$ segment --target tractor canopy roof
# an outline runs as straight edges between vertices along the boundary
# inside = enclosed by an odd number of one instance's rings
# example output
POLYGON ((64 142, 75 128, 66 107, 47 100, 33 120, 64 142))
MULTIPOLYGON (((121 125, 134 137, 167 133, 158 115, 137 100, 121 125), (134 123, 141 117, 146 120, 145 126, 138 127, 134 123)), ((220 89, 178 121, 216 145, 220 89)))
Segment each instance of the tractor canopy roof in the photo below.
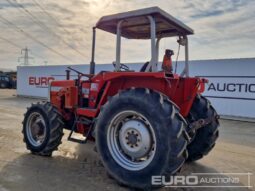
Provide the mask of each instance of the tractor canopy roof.
POLYGON ((190 35, 194 33, 194 31, 186 25, 172 16, 161 9, 157 7, 150 7, 152 8, 147 8, 116 14, 101 17, 99 21, 97 22, 96 27, 102 30, 115 34, 117 33, 117 26, 119 21, 124 20, 121 26, 121 36, 130 39, 151 39, 150 30, 150 22, 147 16, 150 16, 154 18, 156 25, 156 37, 158 38, 178 36, 190 35))

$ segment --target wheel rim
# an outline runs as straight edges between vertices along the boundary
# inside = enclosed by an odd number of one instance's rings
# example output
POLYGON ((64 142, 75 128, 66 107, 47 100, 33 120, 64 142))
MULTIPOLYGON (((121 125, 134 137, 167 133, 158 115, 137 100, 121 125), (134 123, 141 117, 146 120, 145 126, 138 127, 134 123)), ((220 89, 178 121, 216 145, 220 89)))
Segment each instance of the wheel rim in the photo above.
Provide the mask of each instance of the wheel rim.
POLYGON ((150 123, 144 116, 137 112, 133 111, 124 111, 115 116, 111 121, 107 134, 107 141, 108 147, 112 156, 117 163, 124 168, 128 170, 137 171, 143 169, 148 166, 154 157, 156 148, 156 142, 155 133, 150 123))
POLYGON ((46 137, 46 126, 45 121, 43 117, 40 113, 36 112, 34 112, 29 115, 26 126, 26 130, 27 138, 32 145, 36 147, 40 146, 44 141, 46 137))

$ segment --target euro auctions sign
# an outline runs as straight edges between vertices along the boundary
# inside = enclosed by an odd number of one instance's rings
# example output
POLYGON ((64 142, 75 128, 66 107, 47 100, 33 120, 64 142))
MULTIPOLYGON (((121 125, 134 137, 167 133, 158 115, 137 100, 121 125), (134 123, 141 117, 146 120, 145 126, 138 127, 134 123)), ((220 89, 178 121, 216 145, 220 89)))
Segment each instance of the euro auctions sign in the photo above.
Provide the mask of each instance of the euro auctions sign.
POLYGON ((229 188, 230 190, 239 188, 239 191, 242 187, 244 190, 248 190, 248 188, 252 188, 251 181, 250 183, 251 176, 254 174, 247 172, 243 172, 245 173, 192 173, 189 175, 185 175, 167 176, 169 177, 163 176, 153 176, 151 177, 151 181, 152 185, 159 186, 163 186, 173 188, 204 188, 202 189, 209 188, 216 188, 220 189, 229 188), (241 183, 241 180, 245 180, 245 183, 241 183))
POLYGON ((205 76, 205 78, 209 79, 209 83, 206 86, 206 91, 204 94, 205 96, 213 98, 231 99, 242 100, 255 100, 255 76, 205 76))
POLYGON ((216 108, 217 112, 221 115, 240 117, 255 118, 255 109, 254 111, 255 103, 255 76, 229 76, 202 76, 210 81, 206 84, 205 91, 203 94, 206 97, 211 101, 213 106, 216 108))
MULTIPOLYGON (((43 98, 47 98, 48 94, 48 86, 50 81, 55 80, 65 80, 66 78, 66 71, 70 66, 75 69, 84 73, 89 73, 89 65, 87 64, 84 64, 80 65, 60 65, 38 66, 18 66, 17 69, 17 95, 24 96, 43 98)), ((102 70, 110 71, 114 70, 112 64, 103 64, 101 65, 97 65, 96 70, 97 68, 97 72, 101 71, 102 70)), ((78 74, 72 71, 70 74, 71 79, 76 79, 78 74)))
MULTIPOLYGON (((66 78, 65 74, 68 66, 66 65, 61 65, 59 66, 19 66, 17 69, 18 74, 17 75, 17 94, 21 96, 37 97, 46 99, 48 95, 48 88, 50 81, 55 80, 63 80, 66 78)), ((83 71, 85 67, 79 66, 74 66, 75 69, 83 71)), ((73 79, 74 78, 78 76, 73 73, 72 74, 73 79)))
POLYGON ((53 77, 43 77, 29 76, 29 78, 28 82, 30 86, 36 86, 38 88, 48 88, 48 86, 51 80, 52 81, 56 79, 53 77))

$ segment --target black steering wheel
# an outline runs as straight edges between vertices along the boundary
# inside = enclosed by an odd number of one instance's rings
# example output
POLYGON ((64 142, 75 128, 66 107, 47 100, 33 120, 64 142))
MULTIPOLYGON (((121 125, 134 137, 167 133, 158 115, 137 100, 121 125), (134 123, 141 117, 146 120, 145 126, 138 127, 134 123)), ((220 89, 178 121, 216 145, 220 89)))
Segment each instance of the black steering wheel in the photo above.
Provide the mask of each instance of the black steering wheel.
MULTIPOLYGON (((125 71, 129 71, 130 69, 127 65, 123 64, 120 64, 120 69, 125 71)), ((112 63, 115 69, 116 65, 115 62, 112 63)))
MULTIPOLYGON (((148 62, 144 63, 144 64, 140 70, 140 72, 145 72, 147 67, 149 63, 150 62, 148 62)), ((151 72, 152 71, 152 67, 150 67, 149 71, 151 72)))

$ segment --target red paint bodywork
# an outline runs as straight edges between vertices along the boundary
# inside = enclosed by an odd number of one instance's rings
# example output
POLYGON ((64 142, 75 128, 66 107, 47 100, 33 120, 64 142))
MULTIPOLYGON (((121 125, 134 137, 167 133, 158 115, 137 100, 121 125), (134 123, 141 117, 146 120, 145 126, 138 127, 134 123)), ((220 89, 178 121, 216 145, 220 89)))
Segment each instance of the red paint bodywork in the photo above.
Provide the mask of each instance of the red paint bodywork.
MULTIPOLYGON (((176 75, 167 75, 163 72, 100 72, 100 73, 87 80, 78 81, 74 80, 52 81, 51 86, 50 99, 52 104, 56 106, 63 115, 66 120, 70 120, 70 116, 74 113, 78 116, 86 117, 92 119, 99 115, 101 106, 107 102, 108 97, 116 95, 119 91, 135 87, 136 88, 146 88, 160 92, 168 97, 178 106, 183 117, 187 117, 195 97, 197 93, 201 93, 204 89, 204 84, 208 80, 193 77, 187 78, 183 78, 176 75)), ((83 130, 80 125, 77 125, 78 132, 84 134, 87 128, 85 125, 83 130)))

